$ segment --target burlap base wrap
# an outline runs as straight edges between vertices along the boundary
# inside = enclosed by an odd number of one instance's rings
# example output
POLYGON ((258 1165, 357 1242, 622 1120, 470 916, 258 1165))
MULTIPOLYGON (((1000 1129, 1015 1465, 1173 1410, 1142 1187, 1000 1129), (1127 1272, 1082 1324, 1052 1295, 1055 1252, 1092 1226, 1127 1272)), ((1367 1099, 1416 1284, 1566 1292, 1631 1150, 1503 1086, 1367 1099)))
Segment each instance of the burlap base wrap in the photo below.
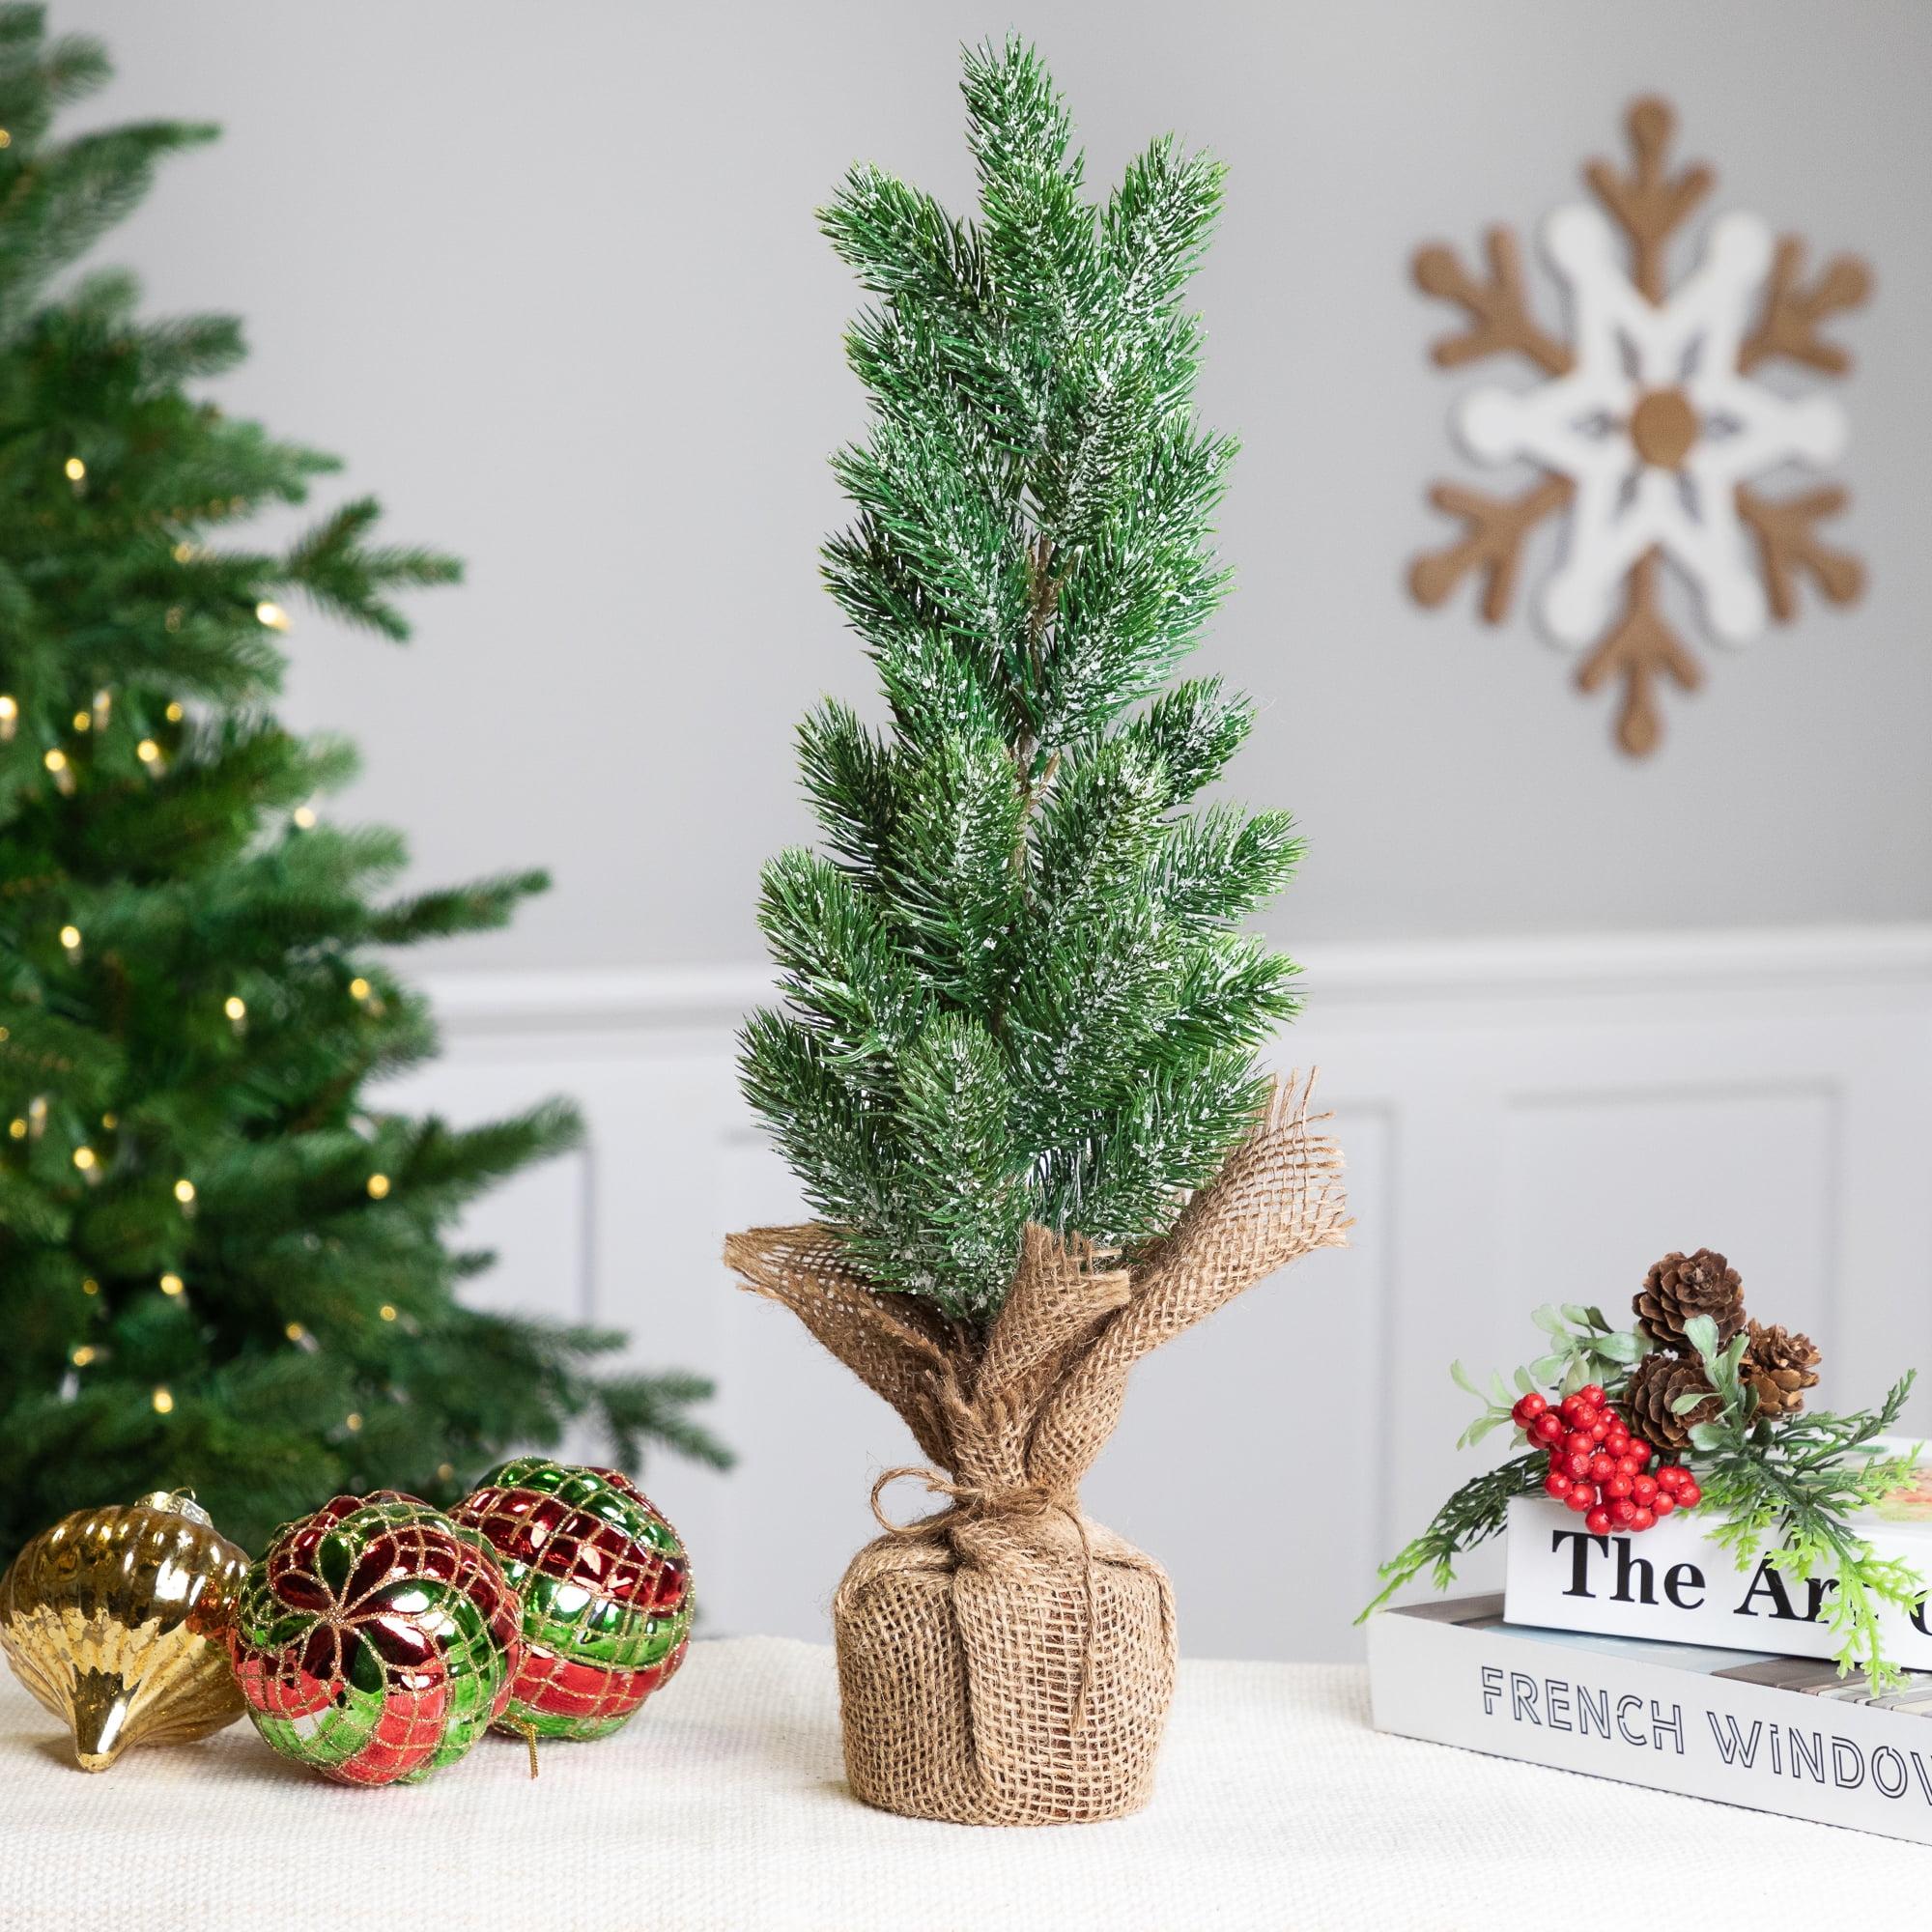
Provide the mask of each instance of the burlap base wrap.
POLYGON ((1078 1485, 1117 1424, 1132 1363, 1253 1284, 1314 1248, 1344 1244, 1347 1222, 1335 1145, 1310 1131, 1307 1086, 1291 1080, 1164 1240, 1124 1267, 1081 1240, 1029 1226, 1009 1295, 983 1337, 947 1321, 909 1296, 872 1291, 824 1225, 754 1230, 728 1238, 724 1258, 753 1290, 791 1308, 825 1346, 901 1414, 933 1468, 885 1472, 872 1498, 886 1532, 855 1556, 833 1602, 848 1778, 864 1801, 910 1816, 978 1824, 1042 1824, 1120 1817, 1148 1803, 1178 1656, 1171 1584, 1157 1562, 1080 1514, 1078 1485), (918 1478, 948 1502, 940 1514, 898 1526, 883 1514, 880 1492, 898 1476, 918 1478))

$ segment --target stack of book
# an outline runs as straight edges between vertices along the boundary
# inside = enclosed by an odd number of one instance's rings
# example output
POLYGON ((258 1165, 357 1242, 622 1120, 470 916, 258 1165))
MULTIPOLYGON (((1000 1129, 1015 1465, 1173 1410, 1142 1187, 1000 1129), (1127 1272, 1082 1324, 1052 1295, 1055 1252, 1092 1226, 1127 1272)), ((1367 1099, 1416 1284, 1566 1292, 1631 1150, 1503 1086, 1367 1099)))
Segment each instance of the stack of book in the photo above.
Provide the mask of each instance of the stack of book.
MULTIPOLYGON (((1395 1733, 1932 1844, 1932 1735, 1915 1720, 1932 1713, 1932 1634, 1924 1608, 1885 1626, 1886 1653, 1907 1671, 1903 1683, 1876 1694, 1861 1676, 1841 1677, 1833 1662, 1829 1578, 1796 1585, 1761 1560, 1745 1569, 1699 1529, 1695 1513, 1671 1517, 1638 1536, 1589 1536, 1575 1514, 1540 1496, 1511 1504, 1505 1591, 1379 1611, 1370 1622, 1369 1654, 1376 1727, 1395 1733)), ((1870 1543, 1932 1579, 1932 1463, 1855 1524, 1870 1543)))

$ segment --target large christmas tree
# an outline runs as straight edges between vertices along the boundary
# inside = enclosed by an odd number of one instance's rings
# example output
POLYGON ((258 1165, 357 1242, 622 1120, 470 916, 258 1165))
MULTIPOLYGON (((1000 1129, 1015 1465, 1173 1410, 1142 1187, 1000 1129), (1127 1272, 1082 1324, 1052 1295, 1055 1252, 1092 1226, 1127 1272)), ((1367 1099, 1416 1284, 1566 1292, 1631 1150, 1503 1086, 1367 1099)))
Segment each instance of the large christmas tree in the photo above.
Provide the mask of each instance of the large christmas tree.
POLYGON ((589 1360, 620 1338, 509 1320, 464 1307, 455 1291, 491 1259, 445 1244, 451 1219, 479 1190, 575 1141, 580 1124, 564 1103, 469 1130, 383 1111, 369 1083, 435 1052, 431 1016, 386 964, 390 948, 500 924, 545 879, 534 871, 397 899, 382 895, 405 857, 395 833, 330 825, 310 803, 351 777, 349 747, 287 731, 268 709, 283 668, 284 603, 300 599, 391 639, 406 635, 392 593, 456 578, 450 558, 377 540, 373 501, 347 502, 284 550, 249 549, 232 533, 258 507, 298 502, 333 460, 224 414, 188 388, 241 359, 240 329, 225 316, 143 320, 126 274, 63 272, 141 199, 158 160, 213 137, 209 127, 156 122, 58 139, 55 109, 99 88, 109 67, 94 41, 46 38, 39 7, 0 10, 0 1557, 63 1510, 164 1486, 193 1486, 226 1532, 256 1548, 273 1521, 339 1491, 389 1486, 450 1499, 509 1443, 554 1443, 570 1418, 594 1413, 628 1464, 649 1439, 716 1457, 686 1409, 706 1389, 690 1377, 597 1378, 589 1360))
POLYGON ((1166 685, 1227 586, 1208 536, 1235 447, 1192 413, 1202 329, 1181 299, 1220 203, 1220 164, 1157 140, 1099 206, 1087 199, 1065 107, 1033 50, 1013 42, 968 53, 964 89, 981 195, 978 221, 953 218, 932 197, 870 166, 854 170, 823 218, 829 237, 877 303, 853 326, 847 351, 874 409, 870 438, 836 463, 858 518, 826 551, 828 583, 878 668, 892 720, 882 733, 832 701, 801 727, 802 767, 830 852, 785 851, 766 868, 761 920, 782 972, 787 1007, 755 1014, 744 1039, 745 1089, 823 1214, 875 1287, 910 1292, 976 1326, 990 1321, 1010 1284, 1028 1220, 1117 1249, 1157 1237, 1252 1123, 1264 1092, 1255 1049, 1293 1009, 1290 963, 1237 926, 1290 876, 1298 851, 1287 814, 1188 805, 1220 775, 1251 728, 1252 708, 1211 677, 1166 685))

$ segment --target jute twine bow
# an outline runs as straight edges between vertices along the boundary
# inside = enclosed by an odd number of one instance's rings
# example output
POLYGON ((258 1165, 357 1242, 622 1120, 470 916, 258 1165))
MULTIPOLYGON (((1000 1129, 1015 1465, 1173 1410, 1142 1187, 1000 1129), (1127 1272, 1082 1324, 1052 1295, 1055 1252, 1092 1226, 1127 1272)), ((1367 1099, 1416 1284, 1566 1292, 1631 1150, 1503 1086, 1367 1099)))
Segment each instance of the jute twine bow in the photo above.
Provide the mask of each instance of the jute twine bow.
POLYGON ((1037 1517, 1059 1512, 1072 1524, 1080 1544, 1087 1620, 1078 1683, 1071 1713, 1070 1731, 1077 1732, 1082 1727, 1091 1683, 1099 1618, 1096 1562, 1086 1521, 1074 1501, 1039 1484, 994 1488, 956 1484, 929 1466, 902 1465, 885 1469, 872 1486, 869 1508, 883 1530, 893 1537, 928 1541, 945 1540, 957 1518, 973 1514, 1037 1517), (929 1492, 948 1498, 949 1509, 905 1524, 887 1517, 880 1502, 885 1489, 901 1478, 919 1479, 929 1492))

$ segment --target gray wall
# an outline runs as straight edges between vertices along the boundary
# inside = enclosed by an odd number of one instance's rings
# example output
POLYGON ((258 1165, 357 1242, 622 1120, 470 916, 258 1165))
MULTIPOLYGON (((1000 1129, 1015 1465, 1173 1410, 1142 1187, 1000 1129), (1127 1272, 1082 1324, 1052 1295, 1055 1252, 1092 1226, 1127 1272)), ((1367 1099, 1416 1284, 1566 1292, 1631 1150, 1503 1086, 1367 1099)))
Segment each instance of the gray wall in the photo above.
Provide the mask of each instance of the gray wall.
MULTIPOLYGON (((1233 163, 1232 207, 1198 295, 1211 328, 1205 412, 1246 440, 1224 536, 1241 584, 1201 654, 1268 703, 1237 788, 1300 814, 1312 853, 1272 923, 1288 943, 1480 933, 1924 918, 1932 909, 1923 774, 1932 727, 1932 561, 1922 536, 1932 423, 1922 342, 1932 305, 1932 8, 1826 0, 1713 4, 1033 0, 1020 11, 1070 94, 1098 181, 1149 134, 1173 127, 1233 163), (1424 361, 1439 318, 1406 284, 1416 242, 1540 216, 1588 154, 1615 152, 1621 104, 1645 88, 1677 99, 1690 149, 1719 164, 1719 198, 1876 260, 1879 302, 1842 331, 1857 351, 1847 535, 1871 562, 1870 597, 1719 660, 1701 697, 1674 702, 1664 753, 1634 767, 1610 751, 1607 709, 1569 691, 1566 665, 1519 619, 1501 633, 1405 602, 1404 559, 1438 533, 1421 492, 1454 466, 1443 420, 1455 385, 1424 361)), ((611 965, 752 957, 754 870, 769 849, 807 831, 790 774, 791 723, 820 691, 865 692, 868 669, 815 583, 815 543, 841 514, 822 459, 863 421, 838 345, 853 292, 814 232, 810 211, 850 158, 867 156, 962 201, 969 187, 954 89, 956 43, 1008 25, 1006 9, 892 0, 571 4, 78 0, 56 18, 110 36, 122 73, 104 112, 214 117, 227 140, 178 165, 108 254, 140 268, 160 306, 228 306, 246 316, 256 355, 223 399, 353 457, 344 487, 381 492, 399 529, 468 556, 469 586, 419 600, 419 636, 405 653, 299 618, 294 715, 356 734, 368 765, 352 809, 407 824, 425 878, 541 860, 559 887, 511 933, 444 956, 443 964, 611 965)))

